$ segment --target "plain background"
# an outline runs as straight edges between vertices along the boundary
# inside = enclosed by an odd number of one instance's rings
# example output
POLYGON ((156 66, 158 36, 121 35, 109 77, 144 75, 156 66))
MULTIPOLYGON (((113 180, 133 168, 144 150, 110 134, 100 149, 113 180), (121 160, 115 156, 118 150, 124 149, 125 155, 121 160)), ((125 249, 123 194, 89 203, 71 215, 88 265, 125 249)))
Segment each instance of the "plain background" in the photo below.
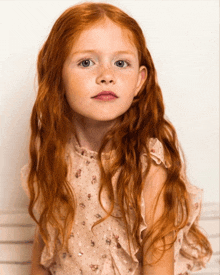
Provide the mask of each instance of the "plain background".
MULTIPOLYGON (((189 179, 191 183, 204 190, 203 202, 219 202, 219 177, 218 173, 219 163, 218 127, 219 55, 219 35, 218 31, 219 25, 219 8, 217 0, 175 0, 171 1, 165 0, 135 0, 129 1, 119 0, 117 1, 93 1, 97 2, 106 2, 117 6, 136 19, 145 34, 147 44, 153 58, 158 75, 158 81, 163 93, 167 116, 175 127, 181 144, 186 155, 189 179)), ((0 139, 1 149, 0 210, 27 210, 28 200, 20 184, 20 169, 28 161, 29 125, 30 115, 37 92, 36 71, 36 61, 39 50, 46 39, 55 21, 66 8, 81 2, 72 0, 73 1, 0 1, 0 31, 1 35, 0 56, 1 135, 0 139)))

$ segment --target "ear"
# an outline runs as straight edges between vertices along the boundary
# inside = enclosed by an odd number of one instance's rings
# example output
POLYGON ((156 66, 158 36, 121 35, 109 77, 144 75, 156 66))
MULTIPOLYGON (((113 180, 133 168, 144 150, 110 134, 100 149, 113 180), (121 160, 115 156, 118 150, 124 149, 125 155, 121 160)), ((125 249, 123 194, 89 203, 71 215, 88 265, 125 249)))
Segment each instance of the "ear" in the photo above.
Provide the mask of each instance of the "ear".
POLYGON ((141 66, 139 69, 139 71, 137 85, 135 93, 135 95, 136 97, 139 91, 140 91, 142 86, 147 78, 147 68, 145 66, 141 66))

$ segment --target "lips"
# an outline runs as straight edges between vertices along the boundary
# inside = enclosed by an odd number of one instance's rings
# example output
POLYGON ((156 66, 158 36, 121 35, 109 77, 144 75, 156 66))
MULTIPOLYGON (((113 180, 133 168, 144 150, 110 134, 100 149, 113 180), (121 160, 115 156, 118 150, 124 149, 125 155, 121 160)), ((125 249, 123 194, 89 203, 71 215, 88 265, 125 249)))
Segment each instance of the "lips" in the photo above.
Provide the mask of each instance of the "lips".
POLYGON ((92 98, 100 96, 113 96, 117 98, 118 97, 114 92, 110 91, 103 91, 101 92, 92 98))

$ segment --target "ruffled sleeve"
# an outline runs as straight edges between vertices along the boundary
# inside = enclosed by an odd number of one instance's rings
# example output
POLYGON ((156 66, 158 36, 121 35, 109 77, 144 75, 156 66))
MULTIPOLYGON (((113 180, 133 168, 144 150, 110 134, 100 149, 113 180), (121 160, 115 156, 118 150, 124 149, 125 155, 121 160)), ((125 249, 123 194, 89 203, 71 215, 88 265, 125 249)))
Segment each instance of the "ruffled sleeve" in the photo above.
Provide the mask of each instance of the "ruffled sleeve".
MULTIPOLYGON (((169 168, 170 165, 168 161, 166 160, 165 159, 164 149, 163 146, 159 140, 155 138, 151 138, 149 141, 149 149, 151 158, 155 161, 155 163, 159 165, 160 164, 162 163, 166 168, 169 168)), ((143 155, 145 155, 144 153, 143 155)))
POLYGON ((177 236, 177 239, 174 246, 175 250, 174 249, 175 263, 175 274, 181 274, 187 271, 196 271, 200 270, 205 267, 206 263, 207 263, 208 259, 204 259, 203 262, 199 261, 198 258, 198 254, 199 253, 194 250, 187 244, 186 239, 191 243, 193 243, 193 238, 189 233, 189 231, 193 223, 199 224, 199 220, 202 206, 202 203, 203 189, 199 189, 199 188, 186 182, 186 187, 189 194, 190 202, 190 210, 189 221, 187 225, 181 230, 179 232, 177 236), (179 251, 183 250, 194 257, 194 260, 191 260, 183 256, 179 251))
MULTIPOLYGON (((174 244, 174 274, 177 275, 183 274, 188 271, 194 271, 201 270, 205 265, 207 261, 205 259, 202 264, 198 259, 198 255, 192 253, 191 248, 187 244, 186 239, 193 242, 192 237, 188 234, 191 226, 195 222, 198 224, 201 211, 203 190, 193 185, 188 182, 185 182, 187 190, 189 195, 190 203, 190 212, 189 221, 186 227, 179 231, 177 238, 174 244), (194 256, 194 260, 191 260, 183 256, 179 251, 183 250, 194 256)), ((149 147, 150 155, 154 162, 158 165, 169 169, 169 162, 165 159, 163 146, 158 139, 152 138, 149 143, 149 147)), ((140 240, 142 240, 141 236, 142 232, 148 227, 145 217, 146 209, 144 195, 142 190, 141 203, 141 209, 142 221, 139 232, 140 240)), ((146 166, 145 153, 142 156, 142 162, 143 166, 146 166)))

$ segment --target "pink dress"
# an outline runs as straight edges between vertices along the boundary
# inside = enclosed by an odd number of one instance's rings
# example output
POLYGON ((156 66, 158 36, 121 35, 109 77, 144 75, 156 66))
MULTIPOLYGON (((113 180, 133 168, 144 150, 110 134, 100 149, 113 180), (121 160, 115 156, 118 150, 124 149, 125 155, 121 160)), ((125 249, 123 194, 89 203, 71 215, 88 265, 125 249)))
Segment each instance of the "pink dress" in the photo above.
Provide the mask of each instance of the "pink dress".
MULTIPOLYGON (((108 275, 142 275, 142 267, 140 259, 140 253, 138 257, 138 248, 133 244, 131 244, 132 257, 130 256, 129 251, 125 228, 122 221, 110 216, 103 222, 93 227, 93 232, 90 230, 94 222, 105 216, 105 212, 99 204, 98 197, 100 174, 97 158, 97 153, 84 148, 80 147, 73 137, 67 147, 66 159, 70 167, 68 175, 68 179, 72 186, 76 197, 77 205, 75 220, 69 240, 70 253, 63 251, 58 254, 55 251, 55 244, 53 241, 55 234, 53 227, 49 227, 51 239, 49 249, 44 247, 41 258, 41 264, 50 269, 52 274, 61 275, 89 275, 93 274, 108 275)), ((198 262, 189 260, 180 254, 180 248, 184 246, 187 250, 187 245, 184 241, 184 233, 186 236, 191 225, 196 219, 197 223, 201 209, 202 195, 203 190, 196 187, 186 182, 186 186, 190 196, 191 213, 190 217, 190 221, 186 227, 180 231, 174 246, 175 268, 174 275, 187 274, 191 274, 187 271, 196 271, 204 268, 198 262)), ((164 158, 163 147, 159 140, 151 138, 149 144, 152 159, 158 164, 168 168, 164 158)), ((28 195, 27 182, 27 176, 29 167, 27 163, 21 171, 22 186, 28 195)), ((142 201, 141 210, 143 219, 141 225, 139 235, 141 241, 141 233, 147 226, 144 215, 145 211, 144 199, 142 195, 142 201)), ((108 162, 114 157, 114 150, 109 153, 103 153, 103 159, 108 162)), ((143 152, 141 158, 143 169, 146 169, 146 157, 143 152)), ((107 205, 108 198, 103 195, 102 200, 104 207, 108 209, 107 205)), ((116 202, 115 208, 112 214, 117 216, 119 212, 119 207, 116 202)), ((119 174, 118 173, 113 176, 113 184, 119 174)))

